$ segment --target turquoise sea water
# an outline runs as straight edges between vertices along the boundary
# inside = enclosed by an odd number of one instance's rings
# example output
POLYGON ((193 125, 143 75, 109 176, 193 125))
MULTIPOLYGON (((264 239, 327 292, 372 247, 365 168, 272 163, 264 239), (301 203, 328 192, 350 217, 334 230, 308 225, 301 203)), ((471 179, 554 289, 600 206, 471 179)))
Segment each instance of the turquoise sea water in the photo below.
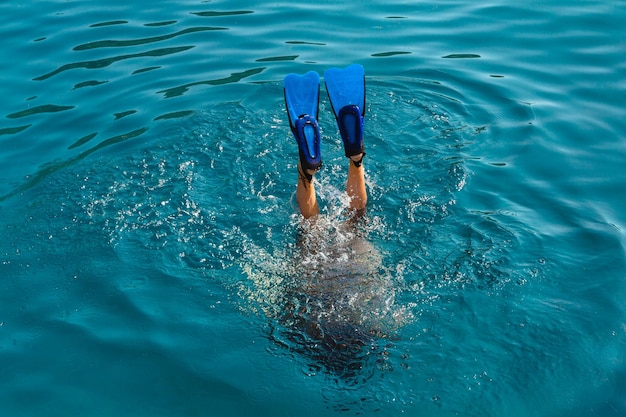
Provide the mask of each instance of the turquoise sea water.
MULTIPOLYGON (((491 1, 317 3, 218 1, 131 2, 49 1, 1 4, 0 207, 0 414, 10 416, 333 416, 626 416, 626 111, 626 3, 622 1, 505 2, 491 1), (348 350, 312 338, 307 328, 315 297, 302 283, 304 263, 299 253, 299 219, 294 199, 297 155, 283 103, 282 78, 287 74, 345 66, 356 61, 365 67, 367 83, 366 166, 370 200, 364 225, 365 241, 382 255, 379 274, 367 284, 324 291, 325 302, 334 303, 333 295, 353 296, 361 322, 379 329, 348 350), (362 300, 384 299, 382 309, 362 300)), ((323 86, 319 110, 324 168, 317 176, 325 251, 342 238, 346 160, 323 86)))

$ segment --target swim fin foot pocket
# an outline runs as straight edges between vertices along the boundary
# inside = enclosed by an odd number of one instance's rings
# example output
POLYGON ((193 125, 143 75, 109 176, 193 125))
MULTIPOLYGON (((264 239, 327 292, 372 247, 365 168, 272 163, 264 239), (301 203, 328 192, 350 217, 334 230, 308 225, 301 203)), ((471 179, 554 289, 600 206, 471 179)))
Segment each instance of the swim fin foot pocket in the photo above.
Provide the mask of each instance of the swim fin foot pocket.
MULTIPOLYGON (((325 71, 324 76, 326 88, 343 142, 346 156, 350 158, 361 154, 365 155, 363 143, 363 133, 365 106, 365 85, 364 68, 357 63, 344 68, 332 68, 325 71)), ((362 158, 357 161, 352 160, 356 167, 361 165, 362 158)))
POLYGON ((363 118, 360 109, 355 105, 347 105, 339 110, 337 117, 337 121, 341 136, 344 144, 344 148, 346 157, 351 157, 360 154, 365 154, 363 143, 363 118))
POLYGON ((284 78, 284 88, 285 102, 291 129, 298 145, 301 166, 304 171, 318 171, 322 165, 321 158, 321 138, 317 118, 318 114, 320 79, 318 74, 312 70, 303 75, 289 74, 284 78))
POLYGON ((321 159, 320 133, 318 123, 316 119, 308 115, 303 115, 296 119, 294 129, 292 130, 298 144, 300 160, 303 170, 311 170, 316 171, 320 169, 322 164, 321 159))

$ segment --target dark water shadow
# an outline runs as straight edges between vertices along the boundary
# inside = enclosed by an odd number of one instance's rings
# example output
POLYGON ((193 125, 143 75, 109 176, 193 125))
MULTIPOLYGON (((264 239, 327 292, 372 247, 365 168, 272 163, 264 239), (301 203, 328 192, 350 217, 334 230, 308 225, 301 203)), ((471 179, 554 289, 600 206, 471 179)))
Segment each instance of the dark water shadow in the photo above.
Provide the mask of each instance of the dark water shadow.
POLYGON ((191 45, 192 46, 185 46, 166 48, 162 48, 138 53, 121 55, 112 57, 88 61, 75 62, 73 63, 63 65, 55 70, 40 76, 33 79, 36 81, 43 81, 64 72, 76 69, 100 69, 111 65, 117 62, 129 59, 147 57, 160 57, 180 53, 193 48, 195 46, 191 45))
POLYGON ((142 45, 169 40, 186 34, 209 31, 228 30, 228 28, 218 27, 190 27, 174 33, 146 38, 123 40, 107 40, 97 41, 81 44, 73 48, 74 51, 82 51, 101 48, 130 47, 142 45))
POLYGON ((232 73, 230 76, 218 79, 193 82, 159 91, 156 93, 163 94, 167 98, 171 98, 183 95, 192 87, 200 85, 209 85, 213 86, 239 82, 239 81, 246 78, 260 73, 264 71, 267 67, 259 67, 240 72, 232 73))

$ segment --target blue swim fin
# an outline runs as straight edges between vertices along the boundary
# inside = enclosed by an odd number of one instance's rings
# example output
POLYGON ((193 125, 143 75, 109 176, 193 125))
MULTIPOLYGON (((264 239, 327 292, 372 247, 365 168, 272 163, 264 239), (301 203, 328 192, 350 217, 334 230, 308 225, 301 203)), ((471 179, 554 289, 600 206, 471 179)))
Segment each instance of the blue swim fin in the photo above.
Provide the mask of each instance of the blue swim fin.
POLYGON ((346 157, 350 157, 364 152, 363 139, 363 129, 365 109, 365 86, 364 67, 358 64, 353 64, 343 69, 335 68, 328 69, 324 74, 325 84, 344 144, 346 157))
POLYGON ((320 150, 321 140, 317 119, 318 113, 320 80, 319 76, 316 72, 310 71, 303 75, 293 74, 287 75, 284 80, 284 89, 285 101, 291 129, 295 137, 298 144, 301 164, 303 169, 318 170, 321 166, 321 154, 320 150))

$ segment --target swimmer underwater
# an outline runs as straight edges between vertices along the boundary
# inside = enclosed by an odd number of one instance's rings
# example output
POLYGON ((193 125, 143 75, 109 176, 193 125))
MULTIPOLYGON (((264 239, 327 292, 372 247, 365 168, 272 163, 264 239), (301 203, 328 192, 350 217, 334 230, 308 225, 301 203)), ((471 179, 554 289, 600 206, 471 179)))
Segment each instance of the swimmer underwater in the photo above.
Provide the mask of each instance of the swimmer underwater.
POLYGON ((349 200, 349 215, 346 222, 338 226, 320 213, 315 190, 314 176, 321 168, 321 138, 317 120, 320 84, 320 75, 312 71, 303 75, 289 74, 284 79, 285 100, 291 129, 299 148, 298 176, 296 200, 304 220, 299 243, 301 258, 297 260, 301 271, 296 286, 289 289, 281 321, 291 334, 301 352, 313 358, 316 365, 343 376, 352 377, 362 370, 366 361, 378 355, 371 355, 377 351, 377 339, 388 334, 389 330, 395 327, 394 288, 390 273, 383 268, 381 255, 365 237, 365 231, 361 227, 367 201, 363 162, 364 157, 363 130, 365 107, 365 80, 363 66, 354 64, 342 69, 332 68, 324 72, 324 80, 349 163, 346 190, 349 200))

